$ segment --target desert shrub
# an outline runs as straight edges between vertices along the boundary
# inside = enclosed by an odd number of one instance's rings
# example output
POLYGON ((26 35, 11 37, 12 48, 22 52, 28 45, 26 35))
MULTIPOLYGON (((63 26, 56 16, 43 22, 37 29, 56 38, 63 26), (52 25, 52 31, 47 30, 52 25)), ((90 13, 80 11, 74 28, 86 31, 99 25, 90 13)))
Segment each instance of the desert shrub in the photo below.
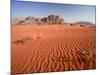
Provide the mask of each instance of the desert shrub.
POLYGON ((31 39, 31 36, 26 36, 28 37, 25 37, 21 39, 19 39, 13 42, 13 43, 20 44, 24 44, 26 41, 31 39))

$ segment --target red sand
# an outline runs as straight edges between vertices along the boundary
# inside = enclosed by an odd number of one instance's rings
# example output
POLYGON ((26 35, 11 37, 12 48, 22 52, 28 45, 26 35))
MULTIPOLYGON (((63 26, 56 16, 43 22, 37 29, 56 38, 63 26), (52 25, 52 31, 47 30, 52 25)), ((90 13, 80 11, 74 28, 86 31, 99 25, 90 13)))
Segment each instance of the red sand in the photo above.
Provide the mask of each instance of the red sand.
POLYGON ((13 75, 17 74, 26 73, 46 72, 63 71, 81 70, 91 69, 95 69, 96 67, 96 63, 95 59, 96 55, 96 43, 95 45, 96 37, 96 28, 94 27, 82 27, 76 26, 58 25, 45 25, 43 26, 13 26, 12 29, 12 69, 12 73, 13 75))

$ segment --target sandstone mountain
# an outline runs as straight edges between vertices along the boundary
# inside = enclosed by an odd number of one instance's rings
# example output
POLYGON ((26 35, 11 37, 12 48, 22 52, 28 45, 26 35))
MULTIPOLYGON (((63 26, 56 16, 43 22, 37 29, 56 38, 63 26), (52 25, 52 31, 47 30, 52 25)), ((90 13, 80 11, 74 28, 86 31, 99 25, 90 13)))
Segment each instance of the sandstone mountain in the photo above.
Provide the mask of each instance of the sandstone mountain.
POLYGON ((13 19, 12 19, 11 23, 14 25, 15 25, 21 21, 25 20, 17 17, 13 19))
POLYGON ((13 24, 20 25, 42 25, 51 24, 49 25, 56 24, 65 24, 64 20, 61 16, 57 15, 49 15, 49 16, 41 18, 36 18, 32 16, 28 17, 27 17, 23 20, 15 21, 17 22, 13 24))
POLYGON ((85 21, 80 21, 78 22, 73 23, 75 24, 86 25, 96 25, 91 22, 85 21))

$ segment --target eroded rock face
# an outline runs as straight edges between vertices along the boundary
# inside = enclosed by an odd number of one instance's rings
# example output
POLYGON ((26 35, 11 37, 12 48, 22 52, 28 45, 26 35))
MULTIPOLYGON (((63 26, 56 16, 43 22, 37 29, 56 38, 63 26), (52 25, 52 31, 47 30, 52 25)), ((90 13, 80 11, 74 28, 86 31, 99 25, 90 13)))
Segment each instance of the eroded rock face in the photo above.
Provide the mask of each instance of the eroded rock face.
POLYGON ((35 22, 35 18, 33 17, 27 17, 26 19, 25 17, 25 22, 35 22))
POLYGON ((52 24, 50 25, 55 24, 64 24, 65 23, 63 17, 62 19, 59 15, 55 16, 57 15, 50 15, 47 17, 41 18, 37 18, 30 16, 31 17, 27 17, 23 20, 25 21, 21 21, 16 24, 19 25, 34 25, 34 24, 38 25, 47 24, 52 24))
POLYGON ((64 19, 62 17, 59 22, 59 24, 64 24, 64 19))
POLYGON ((48 18, 44 17, 42 20, 42 22, 47 22, 48 20, 48 18))
POLYGON ((60 20, 60 16, 56 16, 55 19, 55 24, 59 24, 60 20))
POLYGON ((53 15, 49 15, 48 18, 48 23, 53 24, 64 24, 65 23, 63 18, 61 18, 58 14, 57 16, 53 15))
POLYGON ((36 18, 32 17, 26 17, 28 18, 24 18, 26 19, 24 20, 26 24, 29 24, 27 25, 31 24, 30 25, 35 24, 36 24, 36 18))
POLYGON ((41 25, 40 24, 42 23, 41 18, 36 18, 35 20, 35 24, 41 25))

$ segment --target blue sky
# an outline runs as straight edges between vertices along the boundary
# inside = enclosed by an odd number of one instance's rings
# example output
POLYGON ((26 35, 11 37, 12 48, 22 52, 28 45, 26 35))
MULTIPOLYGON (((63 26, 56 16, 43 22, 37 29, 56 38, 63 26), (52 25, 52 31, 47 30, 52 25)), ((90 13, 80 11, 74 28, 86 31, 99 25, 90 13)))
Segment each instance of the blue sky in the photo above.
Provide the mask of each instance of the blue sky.
POLYGON ((12 18, 18 17, 20 18, 24 18, 28 16, 41 17, 47 17, 47 16, 52 14, 55 15, 59 15, 63 17, 66 22, 72 22, 83 21, 87 21, 91 22, 95 24, 95 6, 91 5, 93 6, 87 5, 80 5, 64 4, 50 3, 46 3, 32 2, 28 2, 18 1, 12 0, 12 18))

